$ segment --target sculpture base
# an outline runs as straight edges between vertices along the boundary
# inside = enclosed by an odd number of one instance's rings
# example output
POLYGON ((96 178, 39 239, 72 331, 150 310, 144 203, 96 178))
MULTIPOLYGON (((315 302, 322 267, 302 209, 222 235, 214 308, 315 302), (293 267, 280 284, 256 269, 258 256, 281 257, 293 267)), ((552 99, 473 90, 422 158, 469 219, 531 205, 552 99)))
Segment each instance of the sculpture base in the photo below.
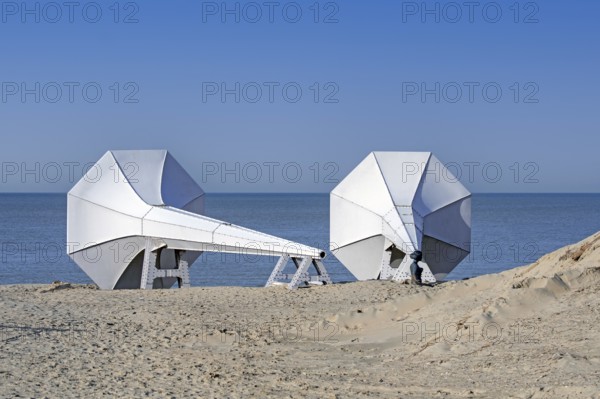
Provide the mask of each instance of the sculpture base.
POLYGON ((283 255, 279 259, 265 286, 266 287, 274 285, 287 285, 287 289, 297 289, 300 285, 321 284, 333 284, 321 260, 310 257, 304 257, 300 258, 287 255, 283 255), (291 258, 296 268, 296 272, 292 274, 286 274, 282 272, 291 258), (310 275, 309 269, 312 265, 316 271, 316 275, 310 275))
POLYGON ((159 268, 157 262, 160 257, 160 252, 165 248, 160 248, 153 250, 152 238, 146 238, 142 274, 140 284, 140 289, 152 289, 156 279, 162 279, 166 284, 160 284, 164 287, 170 287, 173 283, 173 279, 177 280, 179 288, 190 288, 189 264, 182 255, 186 252, 182 250, 175 250, 175 259, 176 263, 175 268, 159 268))

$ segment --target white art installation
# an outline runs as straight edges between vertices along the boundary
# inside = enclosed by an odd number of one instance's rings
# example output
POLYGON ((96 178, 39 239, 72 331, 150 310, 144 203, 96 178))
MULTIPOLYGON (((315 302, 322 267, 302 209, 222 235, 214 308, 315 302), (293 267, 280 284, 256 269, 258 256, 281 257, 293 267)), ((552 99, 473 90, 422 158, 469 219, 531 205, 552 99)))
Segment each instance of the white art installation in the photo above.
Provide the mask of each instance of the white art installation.
POLYGON ((471 194, 439 159, 429 152, 372 152, 334 188, 330 195, 330 231, 331 251, 358 280, 389 279, 400 281, 411 279, 411 255, 417 251, 422 252, 422 260, 418 265, 423 268, 423 281, 432 283, 444 277, 458 265, 470 252, 471 240, 471 194))
POLYGON ((301 285, 332 283, 321 260, 326 255, 322 250, 204 216, 204 192, 175 159, 165 150, 108 151, 68 193, 67 226, 67 253, 101 289, 168 288, 178 282, 180 287, 190 285, 189 266, 205 251, 275 256, 279 259, 266 285, 285 284, 291 289, 301 285), (284 274, 284 268, 290 259, 296 267, 294 273, 284 274), (314 268, 317 274, 309 275, 309 269, 314 268))

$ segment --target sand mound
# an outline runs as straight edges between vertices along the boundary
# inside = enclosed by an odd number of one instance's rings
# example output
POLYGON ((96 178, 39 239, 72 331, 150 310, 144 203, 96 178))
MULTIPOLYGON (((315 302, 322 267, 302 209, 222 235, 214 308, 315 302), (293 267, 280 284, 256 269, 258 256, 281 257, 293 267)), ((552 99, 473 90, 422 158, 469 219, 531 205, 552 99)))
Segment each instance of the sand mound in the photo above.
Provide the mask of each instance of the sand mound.
POLYGON ((516 269, 523 276, 536 277, 543 276, 547 277, 561 272, 586 269, 592 267, 600 267, 600 231, 592 236, 585 239, 578 243, 567 246, 542 257, 536 262, 529 266, 516 269))
POLYGON ((426 354, 434 357, 452 352, 463 353, 480 350, 499 340, 517 340, 539 335, 539 321, 556 313, 559 308, 572 306, 579 309, 589 297, 584 292, 597 292, 600 280, 600 232, 582 242, 565 247, 543 257, 534 264, 492 275, 483 276, 468 280, 448 282, 433 288, 423 288, 412 294, 408 294, 383 303, 355 310, 336 313, 323 321, 338 324, 342 336, 347 335, 351 342, 358 342, 383 345, 388 348, 410 348, 414 354, 426 354), (527 330, 529 334, 524 334, 518 329, 527 330))

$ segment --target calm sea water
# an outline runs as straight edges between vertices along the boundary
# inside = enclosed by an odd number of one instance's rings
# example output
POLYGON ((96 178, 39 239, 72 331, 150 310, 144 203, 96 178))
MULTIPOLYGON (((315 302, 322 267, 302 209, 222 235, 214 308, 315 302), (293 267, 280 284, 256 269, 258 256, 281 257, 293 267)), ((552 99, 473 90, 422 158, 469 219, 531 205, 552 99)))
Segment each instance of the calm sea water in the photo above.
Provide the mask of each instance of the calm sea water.
MULTIPOLYGON (((532 262, 544 254, 568 244, 576 242, 600 230, 600 194, 475 194, 473 198, 473 210, 472 253, 448 276, 451 280, 497 272, 532 262)), ((0 194, 0 284, 47 283, 57 280, 79 283, 91 283, 90 279, 67 257, 65 248, 66 230, 66 194, 0 194)), ((206 211, 209 216, 317 247, 328 249, 329 213, 329 196, 324 194, 207 194, 206 211)), ((202 255, 191 269, 192 284, 198 286, 232 285, 245 286, 260 286, 264 284, 274 265, 273 258, 212 253, 202 255)), ((330 254, 324 261, 334 281, 352 281, 354 277, 330 254)))

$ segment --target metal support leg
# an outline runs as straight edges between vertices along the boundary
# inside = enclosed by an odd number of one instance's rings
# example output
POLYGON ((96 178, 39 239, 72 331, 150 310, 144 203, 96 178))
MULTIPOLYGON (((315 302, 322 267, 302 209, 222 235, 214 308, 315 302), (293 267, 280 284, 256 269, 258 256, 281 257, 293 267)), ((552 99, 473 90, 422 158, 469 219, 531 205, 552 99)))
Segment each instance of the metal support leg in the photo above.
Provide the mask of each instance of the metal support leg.
POLYGON ((402 282, 412 280, 412 274, 410 269, 410 265, 411 265, 413 260, 407 255, 403 259, 401 263, 395 273, 392 279, 394 281, 402 282))
POLYGON ((188 262, 184 256, 186 251, 175 251, 176 258, 178 266, 177 270, 179 270, 180 274, 178 278, 178 282, 179 288, 188 288, 191 286, 190 282, 189 267, 188 262))
POLYGON ((386 280, 390 278, 395 274, 395 270, 390 266, 392 254, 391 250, 385 250, 383 253, 381 266, 381 270, 379 279, 384 280, 386 280))
POLYGON ((288 286, 289 289, 296 289, 302 283, 308 283, 309 276, 308 273, 308 268, 312 263, 312 257, 304 257, 300 263, 297 270, 288 286))
POLYGON ((156 267, 160 250, 153 251, 153 244, 151 238, 146 238, 142 271, 140 286, 141 289, 152 289, 155 278, 177 278, 179 288, 186 288, 190 287, 189 265, 183 256, 186 251, 175 250, 175 257, 177 264, 177 268, 173 269, 159 269, 156 267))
POLYGON ((282 272, 290 258, 290 256, 288 255, 282 255, 279 259, 268 280, 265 286, 266 287, 268 287, 274 284, 282 277, 282 272))
POLYGON ((310 256, 299 258, 291 257, 288 255, 282 255, 279 259, 268 280, 265 287, 276 285, 286 284, 289 289, 296 289, 302 284, 332 284, 332 280, 328 274, 324 265, 320 259, 314 259, 310 256), (283 271, 287 263, 291 259, 296 267, 296 271, 292 274, 285 274, 283 271), (309 269, 313 265, 316 271, 316 275, 310 276, 309 269))
POLYGON ((140 286, 141 289, 152 289, 153 285, 154 277, 154 270, 156 270, 156 266, 158 254, 152 251, 153 247, 151 238, 146 238, 145 242, 145 246, 143 264, 140 286))
POLYGON ((313 264, 315 267, 320 278, 319 280, 325 284, 332 284, 332 281, 330 277, 327 272, 323 263, 320 259, 313 259, 313 264))

